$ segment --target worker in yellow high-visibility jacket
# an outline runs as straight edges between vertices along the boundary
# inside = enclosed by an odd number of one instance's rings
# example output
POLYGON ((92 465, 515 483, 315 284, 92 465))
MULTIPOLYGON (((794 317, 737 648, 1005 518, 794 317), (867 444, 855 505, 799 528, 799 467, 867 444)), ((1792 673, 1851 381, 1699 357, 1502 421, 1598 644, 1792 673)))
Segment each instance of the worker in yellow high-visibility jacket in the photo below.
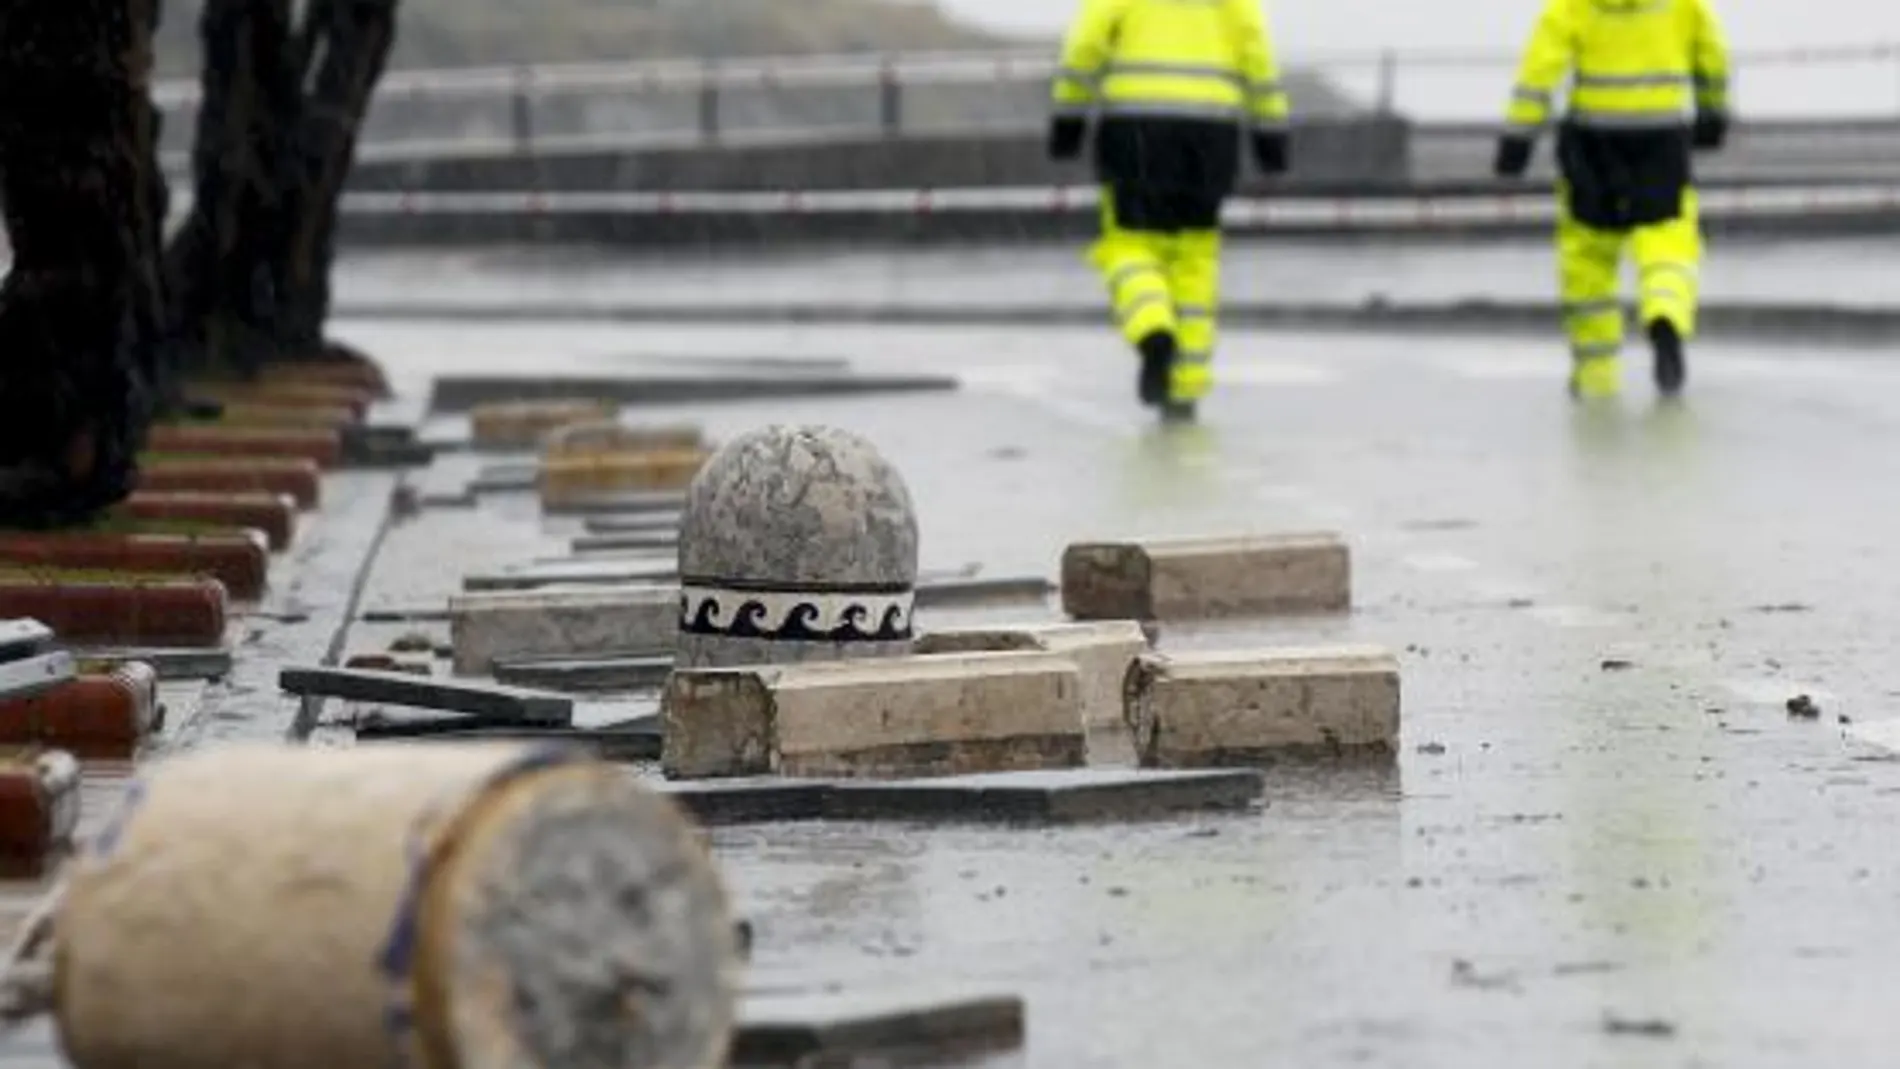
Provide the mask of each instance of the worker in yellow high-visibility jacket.
POLYGON ((1122 333, 1141 355, 1138 396, 1170 419, 1192 418, 1197 403, 1209 393, 1219 291, 1222 204, 1236 186, 1240 164, 1240 123, 1247 124, 1252 153, 1263 172, 1280 174, 1289 168, 1289 109, 1260 0, 1083 0, 1066 39, 1054 87, 1049 150, 1057 160, 1079 157, 1094 117, 1094 163, 1103 188, 1100 235, 1088 257, 1102 274, 1122 333))
POLYGON ((1526 171, 1538 132, 1552 119, 1557 93, 1568 80, 1568 101, 1557 132, 1558 196, 1557 246, 1563 312, 1572 355, 1571 392, 1583 399, 1611 397, 1620 392, 1624 313, 1618 285, 1623 250, 1632 251, 1638 269, 1640 317, 1652 346, 1654 382, 1665 397, 1679 394, 1687 376, 1685 347, 1696 326, 1702 239, 1691 161, 1693 150, 1719 150, 1727 134, 1729 57, 1723 29, 1708 0, 1545 0, 1517 78, 1494 168, 1501 177, 1519 177, 1526 171))

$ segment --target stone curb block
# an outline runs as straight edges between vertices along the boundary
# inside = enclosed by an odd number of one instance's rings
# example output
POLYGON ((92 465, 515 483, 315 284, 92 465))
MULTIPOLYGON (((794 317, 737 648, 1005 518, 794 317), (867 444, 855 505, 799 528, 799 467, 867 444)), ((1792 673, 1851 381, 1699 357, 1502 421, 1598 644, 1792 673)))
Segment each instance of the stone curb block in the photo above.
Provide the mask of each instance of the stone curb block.
POLYGON ((451 598, 449 606, 453 669, 457 675, 491 674, 497 662, 539 658, 671 653, 677 640, 681 596, 672 586, 619 586, 551 594, 534 591, 463 594, 451 598))
POLYGON ((226 493, 141 491, 130 496, 115 509, 115 513, 130 518, 157 521, 188 521, 218 524, 256 530, 264 534, 270 550, 277 552, 288 548, 295 535, 297 512, 296 502, 286 495, 257 492, 226 493))
POLYGON ((632 453, 704 450, 707 444, 702 428, 695 424, 657 425, 628 425, 613 419, 562 426, 547 433, 543 441, 543 460, 632 453))
POLYGON ((305 460, 261 458, 246 461, 206 457, 141 458, 137 489, 152 492, 204 492, 217 493, 262 492, 290 496, 303 511, 315 508, 320 500, 321 473, 315 464, 305 460))
POLYGON ((1135 658, 1151 648, 1141 625, 1132 621, 1105 621, 1069 624, 1036 624, 996 627, 961 627, 928 632, 915 639, 912 650, 919 655, 932 655, 987 652, 1040 652, 1061 655, 1075 664, 1080 675, 1082 713, 1085 726, 1091 730, 1118 729, 1124 725, 1122 686, 1135 658))
POLYGON ((214 578, 100 576, 49 569, 0 571, 0 616, 33 618, 45 623, 62 641, 76 644, 155 645, 208 648, 223 645, 228 619, 228 594, 223 584, 214 578))
POLYGON ((234 458, 262 457, 306 460, 325 470, 337 466, 342 456, 341 436, 337 430, 240 427, 195 424, 154 426, 150 430, 147 446, 151 451, 163 453, 192 453, 234 458))
POLYGON ((992 653, 925 657, 896 657, 769 667, 681 671, 674 674, 662 700, 667 734, 663 766, 669 778, 688 779, 754 776, 894 778, 1079 767, 1085 763, 1086 746, 1081 717, 1079 673, 1070 658, 1040 653, 992 653))
POLYGON ((1084 543, 1068 546, 1062 561, 1061 593, 1065 612, 1079 620, 1130 619, 1149 621, 1209 619, 1349 610, 1351 603, 1350 552, 1337 535, 1320 533, 1223 538, 1084 543))
POLYGON ((505 402, 478 405, 470 411, 471 440, 475 448, 489 450, 532 449, 538 447, 549 433, 571 425, 615 420, 619 412, 618 404, 575 396, 574 398, 505 402))
POLYGON ((235 600, 253 600, 263 595, 268 577, 269 555, 263 535, 251 529, 197 534, 124 534, 108 532, 72 531, 37 533, 0 531, 0 561, 9 567, 96 570, 141 574, 205 575, 219 580, 235 600))
POLYGON ((711 455, 705 451, 695 449, 563 456, 547 459, 541 466, 537 482, 542 505, 558 507, 620 495, 628 492, 681 491, 688 487, 711 455))
POLYGON ((1278 760, 1390 755, 1397 752, 1401 722, 1401 688, 1398 662, 1390 652, 1373 646, 1142 655, 1129 670, 1125 687, 1126 714, 1140 765, 1146 768, 1202 768, 1272 764, 1278 760))
POLYGON ((158 701, 158 674, 149 664, 126 662, 111 666, 83 665, 80 677, 40 695, 0 703, 0 746, 41 746, 69 752, 83 760, 131 761, 145 741, 161 727, 162 709, 158 701))
POLYGON ((0 863, 11 877, 35 873, 49 854, 70 843, 79 823, 81 778, 77 759, 62 751, 26 745, 0 752, 0 863))

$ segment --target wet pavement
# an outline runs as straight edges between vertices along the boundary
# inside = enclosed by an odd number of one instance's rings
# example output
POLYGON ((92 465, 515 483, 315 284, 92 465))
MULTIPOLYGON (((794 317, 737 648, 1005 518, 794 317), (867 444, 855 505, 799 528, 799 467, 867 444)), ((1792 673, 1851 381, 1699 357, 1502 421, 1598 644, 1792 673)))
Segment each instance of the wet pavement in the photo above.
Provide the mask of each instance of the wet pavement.
MULTIPOLYGON (((654 308, 683 302, 699 306, 798 304, 843 307, 1027 307, 1100 303, 1099 283, 1072 245, 1027 242, 1013 247, 807 252, 775 250, 654 256, 541 248, 352 253, 336 287, 339 308, 397 309, 418 304, 473 308, 654 308)), ((1224 265, 1224 287, 1232 300, 1356 304, 1378 297, 1397 302, 1555 299, 1555 266, 1547 243, 1518 240, 1455 244, 1370 238, 1364 241, 1254 240, 1232 243, 1224 265)), ((1900 299, 1887 270, 1896 241, 1871 238, 1824 241, 1712 240, 1702 283, 1708 300, 1881 307, 1900 299)))
MULTIPOLYGON (((1006 832, 853 825, 722 829, 714 841, 757 938, 757 986, 1011 990, 1028 999, 1030 1045, 1010 1063, 1057 1069, 1137 1065, 1684 1066, 1885 1065, 1900 1031, 1890 1011, 1890 947, 1900 935, 1900 766, 1844 738, 1844 723, 1900 717, 1890 638, 1900 597, 1900 363, 1878 350, 1713 346, 1696 351, 1688 403, 1656 406, 1637 363, 1620 408, 1579 412, 1563 396, 1560 346, 1494 338, 1229 332, 1202 425, 1164 433, 1133 402, 1130 366, 1105 329, 937 330, 853 327, 644 327, 344 322, 337 333, 384 358, 405 389, 448 371, 633 369, 635 354, 846 357, 867 368, 954 371, 969 380, 961 394, 693 407, 716 437, 767 421, 823 420, 869 435, 904 471, 920 508, 926 569, 981 562, 987 575, 1053 572, 1063 544, 1083 537, 1328 528, 1346 533, 1356 552, 1357 609, 1351 617, 1164 635, 1163 646, 1374 641, 1403 652, 1406 727, 1400 761, 1387 773, 1275 773, 1265 813, 1124 828, 1006 832), (1785 703, 1805 693, 1822 709, 1819 720, 1790 718, 1785 703)), ((539 525, 530 499, 514 497, 392 531, 368 600, 401 603, 446 596, 461 571, 542 554, 573 531, 539 525)), ((1473 286, 1453 263, 1366 266, 1307 274, 1314 293, 1351 276, 1473 286)), ((770 285, 811 293, 854 277, 794 267, 770 285)), ((404 275, 403 293, 488 286, 477 270, 453 280, 404 275)), ((388 263, 345 276, 345 295, 389 288, 388 263)), ((1874 263, 1843 255, 1835 266, 1870 287, 1881 284, 1874 263)), ((559 292, 561 276, 515 275, 514 292, 559 292)), ((1472 252, 1505 279, 1521 249, 1472 252)), ((775 276, 763 264, 725 278, 727 293, 775 276)), ((696 276, 650 272, 653 301, 696 276)), ((992 282, 1032 299, 1001 266, 992 282)), ((1824 288, 1816 269, 1781 284, 1824 288)))

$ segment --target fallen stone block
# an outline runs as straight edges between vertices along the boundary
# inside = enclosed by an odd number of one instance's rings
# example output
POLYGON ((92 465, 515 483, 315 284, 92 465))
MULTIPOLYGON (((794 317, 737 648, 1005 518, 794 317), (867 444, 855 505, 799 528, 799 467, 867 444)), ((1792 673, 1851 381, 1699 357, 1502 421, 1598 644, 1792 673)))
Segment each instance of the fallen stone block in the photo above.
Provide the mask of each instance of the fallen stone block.
POLYGON ((649 515, 659 513, 669 513, 678 516, 684 504, 685 494, 679 491, 653 491, 628 493, 565 502, 543 503, 543 512, 551 516, 609 517, 649 515))
POLYGON ((1165 540, 1078 544, 1068 547, 1062 561, 1061 591, 1064 610, 1075 619, 1184 620, 1348 610, 1351 599, 1349 548, 1335 536, 1326 534, 1294 534, 1226 539, 1165 540))
POLYGON ((44 568, 133 574, 202 575, 218 579, 234 599, 255 600, 265 591, 269 562, 268 548, 263 536, 255 531, 235 530, 189 534, 125 533, 107 531, 72 530, 43 532, 0 531, 0 566, 12 569, 44 568))
POLYGON ((535 660, 496 660, 492 672, 498 682, 508 685, 564 692, 620 692, 651 689, 663 686, 674 669, 674 658, 669 655, 635 657, 569 658, 535 660))
POLYGON ((130 761, 163 723, 156 670, 145 664, 122 663, 115 665, 83 664, 77 677, 38 694, 0 701, 0 746, 34 746, 71 753, 83 760, 130 761))
POLYGON ((1375 648, 1345 647, 1330 649, 1295 649, 1143 655, 1127 676, 1126 710, 1138 760, 1144 768, 1177 768, 1264 765, 1283 760, 1396 754, 1400 730, 1401 694, 1398 662, 1390 652, 1375 648))
POLYGON ((702 428, 694 424, 652 425, 628 425, 614 419, 594 422, 571 424, 548 432, 543 441, 543 459, 665 451, 701 451, 707 445, 702 428))
POLYGON ((260 492, 290 496, 303 510, 315 509, 320 499, 321 474, 316 465, 306 460, 262 458, 248 460, 161 455, 141 457, 137 486, 140 491, 163 492, 208 492, 215 493, 260 492))
POLYGON ((922 657, 900 657, 674 673, 662 703, 668 733, 664 769, 671 778, 738 777, 771 774, 801 777, 910 777, 1081 766, 1085 759, 1079 675, 1070 659, 1036 652, 922 657))
POLYGON ((1123 712, 1123 685, 1134 659, 1149 649, 1149 640, 1139 624, 1130 620, 1085 623, 955 628, 928 632, 914 640, 913 651, 919 655, 1036 651, 1061 655, 1075 664, 1080 674, 1082 713, 1086 726, 1093 730, 1121 728, 1125 723, 1123 712))
POLYGON ((224 643, 227 623, 227 591, 217 579, 119 575, 46 569, 0 568, 0 617, 26 617, 44 622, 62 641, 75 644, 217 647, 224 643))
POLYGON ((493 725, 569 726, 572 722, 574 702, 566 696, 506 687, 427 679, 400 672, 295 667, 280 671, 279 688, 294 695, 458 713, 493 725))
POLYGON ((936 1064, 973 1061, 985 1055, 1021 1049, 1027 1036, 1023 1000, 1012 995, 942 998, 819 994, 751 997, 743 1005, 730 1060, 735 1069, 788 1066, 882 1064, 936 1064))
POLYGON ((575 554, 677 549, 678 543, 678 533, 669 531, 646 533, 606 535, 588 535, 575 538, 570 542, 570 550, 575 554))
POLYGON ((115 515, 137 520, 195 522, 258 530, 265 535, 269 549, 274 552, 288 548, 294 536, 298 509, 295 500, 285 495, 261 492, 218 493, 141 491, 132 495, 113 510, 115 515))
POLYGON ((468 576, 463 581, 464 590, 469 593, 527 591, 556 586, 620 586, 677 583, 678 575, 676 564, 641 561, 570 561, 547 562, 512 568, 499 573, 468 576))
POLYGON ((530 449, 538 447, 547 433, 572 424, 589 423, 616 419, 619 409, 616 403, 577 396, 542 400, 498 402, 478 405, 470 412, 472 443, 477 449, 530 449))
POLYGON ((45 956, 58 964, 57 1033, 71 1064, 96 1069, 202 1069, 207 1066, 270 1066, 287 1069, 383 1065, 400 1050, 441 1067, 713 1066, 723 1064, 736 1011, 739 972, 734 915, 712 861, 674 805, 618 768, 557 747, 439 743, 362 747, 224 746, 172 757, 146 770, 129 801, 69 869, 45 956))
POLYGON ((335 430, 232 427, 209 424, 158 424, 149 429, 148 447, 158 452, 203 454, 208 456, 285 458, 307 460, 322 469, 336 466, 341 458, 342 448, 339 434, 335 430))
POLYGON ((0 858, 4 858, 9 875, 22 875, 35 870, 47 855, 71 844, 79 820, 81 776, 77 760, 69 754, 36 746, 12 747, 0 753, 0 858))
POLYGON ((556 657, 670 654, 676 638, 680 609, 678 590, 663 586, 622 586, 545 594, 533 591, 459 596, 451 599, 449 612, 454 671, 464 676, 492 672, 497 662, 556 657))
POLYGON ((681 491, 688 487, 710 456, 706 451, 697 449, 611 454, 574 455, 548 458, 541 464, 538 487, 543 505, 562 506, 582 501, 613 497, 630 492, 681 491))
POLYGON ((472 725, 465 720, 401 718, 379 715, 360 718, 353 727, 359 742, 491 742, 557 744, 578 748, 601 760, 615 762, 654 761, 660 757, 663 745, 663 730, 656 715, 621 724, 587 728, 533 728, 514 726, 472 725))

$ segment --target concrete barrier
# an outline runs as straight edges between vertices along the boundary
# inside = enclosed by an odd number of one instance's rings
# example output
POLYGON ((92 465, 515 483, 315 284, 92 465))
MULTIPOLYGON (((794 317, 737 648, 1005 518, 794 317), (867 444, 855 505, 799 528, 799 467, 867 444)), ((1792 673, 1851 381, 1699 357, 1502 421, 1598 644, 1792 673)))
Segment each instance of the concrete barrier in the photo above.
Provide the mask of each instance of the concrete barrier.
POLYGON ((1070 658, 1044 653, 991 653, 921 657, 892 657, 768 667, 679 671, 672 677, 662 705, 666 725, 664 767, 670 778, 717 778, 772 774, 799 777, 897 778, 1078 767, 1086 761, 1078 669, 1070 658))
POLYGON ((1278 760, 1396 754, 1401 723, 1401 694, 1398 662, 1387 650, 1345 647, 1332 649, 1146 654, 1127 675, 1126 713, 1140 765, 1150 768, 1193 768, 1267 764, 1278 760))
POLYGON ((530 591, 471 594, 453 597, 449 604, 454 671, 462 676, 492 673, 495 662, 554 657, 672 653, 680 612, 680 593, 674 586, 616 586, 584 590, 549 592, 530 591))
POLYGON ((1288 534, 1251 537, 1084 543, 1069 546, 1063 555, 1061 588, 1064 610, 1078 620, 1134 619, 1148 621, 1221 618, 1346 610, 1351 602, 1350 550, 1333 534, 1288 534))

